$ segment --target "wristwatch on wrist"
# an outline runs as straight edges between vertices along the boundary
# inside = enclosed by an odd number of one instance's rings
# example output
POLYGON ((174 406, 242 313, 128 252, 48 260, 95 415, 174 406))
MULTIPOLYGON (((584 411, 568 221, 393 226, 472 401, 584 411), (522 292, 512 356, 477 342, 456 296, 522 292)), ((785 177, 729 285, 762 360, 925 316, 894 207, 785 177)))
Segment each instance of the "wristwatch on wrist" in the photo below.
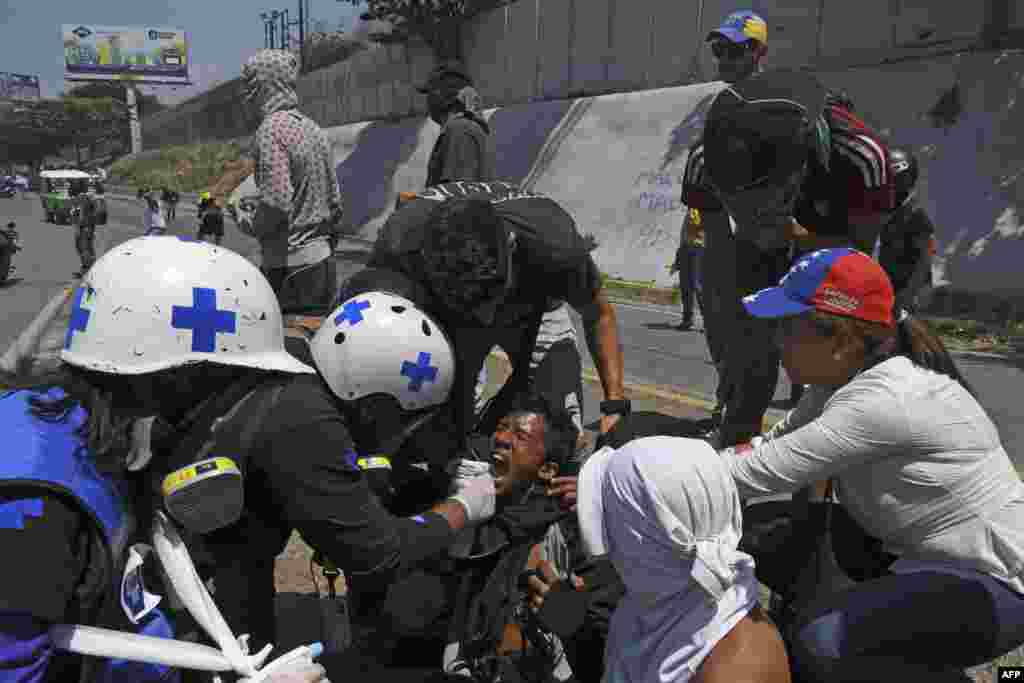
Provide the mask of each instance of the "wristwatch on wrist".
POLYGON ((620 399, 616 400, 605 400, 600 403, 600 412, 604 415, 615 415, 628 416, 631 412, 631 402, 626 399, 620 399))

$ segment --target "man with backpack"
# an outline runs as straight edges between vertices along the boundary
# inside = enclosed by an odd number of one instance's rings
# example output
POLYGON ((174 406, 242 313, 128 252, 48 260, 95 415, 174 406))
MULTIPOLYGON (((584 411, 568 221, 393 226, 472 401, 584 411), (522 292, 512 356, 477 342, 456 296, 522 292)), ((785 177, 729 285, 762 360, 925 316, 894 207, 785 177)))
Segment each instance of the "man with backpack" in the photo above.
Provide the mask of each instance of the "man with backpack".
POLYGON ((722 424, 712 438, 721 448, 744 442, 761 432, 762 421, 776 390, 779 361, 771 326, 748 315, 739 299, 778 282, 791 261, 793 249, 814 249, 815 239, 860 239, 881 225, 892 206, 893 193, 885 145, 859 118, 829 99, 827 90, 812 76, 793 71, 760 72, 723 90, 710 109, 698 162, 688 169, 684 190, 685 204, 699 208, 723 206, 735 228, 737 297, 729 301, 732 329, 725 339, 731 385, 722 424))
MULTIPOLYGON (((689 200, 685 191, 681 201, 689 208, 683 220, 687 224, 699 220, 704 230, 704 246, 701 273, 701 310, 709 353, 717 371, 716 403, 710 420, 705 423, 704 428, 714 430, 720 426, 725 407, 733 390, 727 355, 725 349, 737 308, 732 302, 736 299, 735 240, 729 216, 710 195, 702 201, 689 200)), ((707 35, 706 42, 712 52, 718 79, 726 83, 735 83, 761 71, 767 54, 768 27, 764 19, 751 11, 737 11, 728 15, 719 27, 707 35)), ((699 140, 690 150, 685 172, 686 179, 699 176, 703 161, 703 142, 699 140)), ((691 180, 684 180, 684 188, 694 185, 691 180)))

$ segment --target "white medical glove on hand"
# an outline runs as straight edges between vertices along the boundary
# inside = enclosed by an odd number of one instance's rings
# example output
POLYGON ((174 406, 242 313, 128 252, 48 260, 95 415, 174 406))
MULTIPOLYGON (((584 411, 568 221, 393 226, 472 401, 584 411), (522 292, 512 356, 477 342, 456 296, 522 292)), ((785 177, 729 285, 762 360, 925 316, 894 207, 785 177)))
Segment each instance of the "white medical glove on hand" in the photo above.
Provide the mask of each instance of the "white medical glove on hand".
POLYGON ((453 494, 450 498, 460 503, 465 510, 468 524, 473 524, 488 520, 495 514, 495 486, 489 463, 466 460, 458 462, 452 484, 453 488, 453 494))
POLYGON ((330 683, 325 668, 318 664, 306 662, 298 662, 294 669, 273 674, 267 679, 267 683, 330 683))

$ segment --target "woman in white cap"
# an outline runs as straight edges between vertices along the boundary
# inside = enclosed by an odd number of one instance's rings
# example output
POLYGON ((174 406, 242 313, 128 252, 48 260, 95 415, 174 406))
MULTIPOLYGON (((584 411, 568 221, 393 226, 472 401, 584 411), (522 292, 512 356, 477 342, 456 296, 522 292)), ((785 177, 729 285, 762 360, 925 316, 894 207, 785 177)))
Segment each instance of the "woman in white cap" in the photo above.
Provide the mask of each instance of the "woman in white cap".
POLYGON ((605 654, 605 683, 665 683, 735 681, 787 683, 792 679, 779 631, 758 606, 758 587, 752 558, 737 549, 742 531, 741 501, 727 465, 708 443, 701 440, 656 436, 634 440, 617 450, 606 448, 594 454, 581 471, 578 484, 578 513, 584 545, 592 556, 608 555, 627 588, 624 597, 612 615, 605 654))

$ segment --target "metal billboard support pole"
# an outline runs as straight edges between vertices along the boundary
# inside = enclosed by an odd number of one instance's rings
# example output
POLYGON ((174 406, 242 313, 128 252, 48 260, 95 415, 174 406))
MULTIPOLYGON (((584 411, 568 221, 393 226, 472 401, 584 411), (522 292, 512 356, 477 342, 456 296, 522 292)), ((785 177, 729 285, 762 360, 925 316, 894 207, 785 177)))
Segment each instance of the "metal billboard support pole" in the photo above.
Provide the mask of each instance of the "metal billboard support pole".
POLYGON ((131 154, 139 154, 142 150, 142 138, 136 90, 133 84, 129 83, 125 84, 126 92, 126 101, 128 112, 130 130, 131 148, 131 154))

